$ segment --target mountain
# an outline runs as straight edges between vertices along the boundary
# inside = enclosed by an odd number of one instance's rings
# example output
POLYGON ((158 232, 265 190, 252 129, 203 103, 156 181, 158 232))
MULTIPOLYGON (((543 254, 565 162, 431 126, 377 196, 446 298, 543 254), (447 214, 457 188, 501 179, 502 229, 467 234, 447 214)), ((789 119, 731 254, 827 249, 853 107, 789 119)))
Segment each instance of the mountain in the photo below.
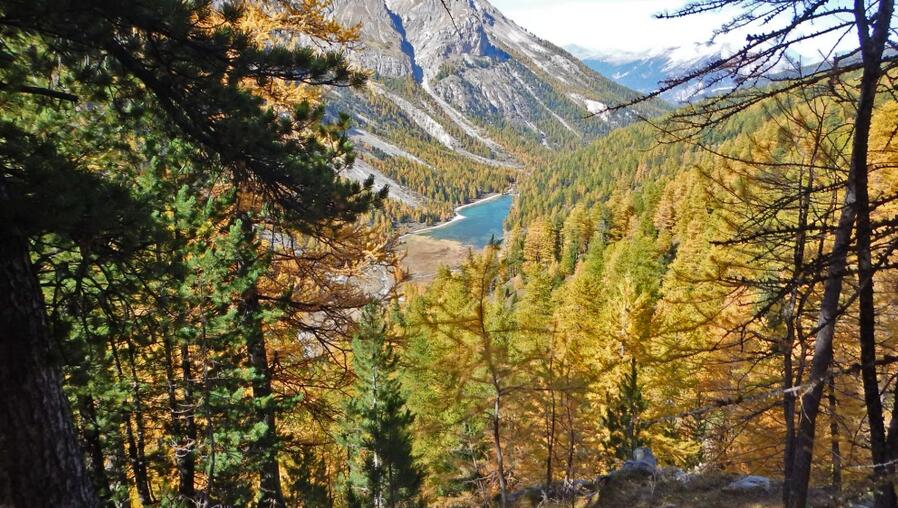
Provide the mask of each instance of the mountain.
MULTIPOLYGON (((734 52, 736 48, 724 45, 713 45, 698 43, 688 46, 666 48, 640 53, 594 50, 574 45, 565 48, 593 70, 612 79, 618 83, 643 93, 651 92, 657 89, 662 81, 683 76, 688 72, 734 52)), ((731 89, 734 84, 729 80, 724 80, 711 87, 707 86, 700 80, 696 80, 665 93, 660 97, 672 103, 681 103, 731 89)))
POLYGON ((343 25, 360 25, 360 42, 350 49, 350 58, 357 66, 370 70, 372 76, 365 90, 337 90, 331 95, 330 109, 351 114, 356 125, 351 134, 362 156, 350 175, 357 178, 373 173, 380 183, 391 184, 400 219, 429 220, 450 215, 454 206, 488 192, 501 191, 508 187, 531 161, 538 160, 546 153, 585 144, 644 115, 653 115, 666 110, 661 102, 648 104, 636 111, 606 113, 605 107, 634 97, 634 92, 594 72, 568 52, 525 31, 484 0, 458 0, 447 2, 448 12, 440 0, 334 0, 333 15, 343 25))
MULTIPOLYGON (((566 49, 581 60, 588 67, 620 84, 643 93, 647 93, 657 90, 663 81, 681 77, 712 62, 735 54, 741 48, 731 44, 721 44, 696 43, 691 45, 659 49, 641 53, 595 50, 569 44, 566 49)), ((661 98, 675 104, 700 99, 730 90, 735 86, 732 79, 724 78, 712 83, 704 82, 699 78, 661 94, 661 98)), ((771 72, 781 77, 811 72, 822 64, 815 62, 811 65, 803 64, 800 55, 790 52, 788 56, 772 67, 771 72)))

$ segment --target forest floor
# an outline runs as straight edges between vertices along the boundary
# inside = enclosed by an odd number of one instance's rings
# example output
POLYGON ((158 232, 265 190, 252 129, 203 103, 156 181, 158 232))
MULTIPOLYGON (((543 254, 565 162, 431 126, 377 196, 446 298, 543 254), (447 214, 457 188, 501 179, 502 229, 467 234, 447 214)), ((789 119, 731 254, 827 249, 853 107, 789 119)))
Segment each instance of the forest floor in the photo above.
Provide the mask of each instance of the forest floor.
MULTIPOLYGON (((782 508, 782 484, 772 481, 770 490, 732 491, 726 489, 740 475, 721 473, 689 475, 689 480, 678 479, 664 474, 638 477, 607 477, 598 484, 595 492, 577 496, 573 502, 559 503, 543 502, 539 495, 522 496, 512 504, 513 508, 539 507, 544 508, 750 508, 782 508)), ((868 503, 835 498, 824 489, 811 489, 808 508, 865 507, 868 503)))

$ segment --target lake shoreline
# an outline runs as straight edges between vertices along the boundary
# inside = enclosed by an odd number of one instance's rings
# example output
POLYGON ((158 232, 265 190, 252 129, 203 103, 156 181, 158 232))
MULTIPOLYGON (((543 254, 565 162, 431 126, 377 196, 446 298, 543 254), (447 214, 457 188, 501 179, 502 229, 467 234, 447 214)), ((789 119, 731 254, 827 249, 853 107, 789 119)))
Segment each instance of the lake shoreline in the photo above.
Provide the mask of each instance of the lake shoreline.
POLYGON ((454 211, 456 215, 451 219, 432 226, 427 226, 409 231, 400 236, 399 240, 415 235, 446 227, 466 217, 459 212, 465 209, 498 199, 502 197, 513 193, 513 188, 506 191, 499 193, 491 193, 485 197, 481 198, 469 203, 456 207, 454 211))
POLYGON ((503 223, 509 212, 513 199, 513 188, 503 193, 492 193, 474 201, 457 207, 455 218, 429 227, 424 227, 399 236, 399 248, 403 253, 403 266, 410 278, 410 282, 425 283, 433 279, 441 266, 446 266, 452 269, 458 268, 471 253, 480 251, 492 240, 499 238, 505 233, 503 223))

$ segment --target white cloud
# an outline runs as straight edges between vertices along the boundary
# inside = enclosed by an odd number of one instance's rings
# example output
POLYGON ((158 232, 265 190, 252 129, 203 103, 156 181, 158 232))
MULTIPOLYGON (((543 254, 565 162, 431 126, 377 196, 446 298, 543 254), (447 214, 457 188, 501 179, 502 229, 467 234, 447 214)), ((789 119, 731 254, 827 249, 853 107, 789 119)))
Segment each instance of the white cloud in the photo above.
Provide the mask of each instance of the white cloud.
MULTIPOLYGON (((653 16, 659 12, 674 10, 686 3, 682 0, 492 0, 493 4, 514 21, 541 37, 561 46, 572 44, 609 53, 647 53, 665 48, 687 46, 708 41, 715 30, 731 18, 732 11, 710 13, 678 19, 657 19, 653 16)), ((831 44, 834 38, 830 36, 827 41, 821 40, 794 48, 800 53, 813 58, 826 43, 831 44)), ((730 34, 718 41, 732 47, 741 46, 745 41, 744 34, 730 34)))
POLYGON ((681 20, 659 20, 654 18, 653 14, 677 7, 680 2, 668 0, 493 0, 493 4, 512 19, 537 35, 559 45, 575 44, 584 47, 601 50, 639 52, 706 41, 724 18, 720 16, 704 16, 685 22, 681 20))

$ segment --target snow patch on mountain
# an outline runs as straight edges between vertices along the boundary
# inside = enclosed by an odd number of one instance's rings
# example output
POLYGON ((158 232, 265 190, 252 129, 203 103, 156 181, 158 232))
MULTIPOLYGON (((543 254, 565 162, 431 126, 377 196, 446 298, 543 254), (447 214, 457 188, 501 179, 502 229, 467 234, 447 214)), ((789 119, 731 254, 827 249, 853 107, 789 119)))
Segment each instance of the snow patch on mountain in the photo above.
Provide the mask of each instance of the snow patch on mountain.
POLYGON ((373 83, 370 88, 377 93, 386 97, 404 111, 409 118, 428 134, 446 147, 452 150, 459 148, 459 143, 443 126, 428 114, 405 99, 373 83))
POLYGON ((471 152, 462 147, 459 141, 448 132, 443 125, 438 122, 426 112, 414 105, 409 101, 376 85, 372 84, 371 88, 378 93, 384 95, 405 112, 407 116, 423 130, 447 148, 467 158, 482 164, 500 167, 519 167, 518 163, 491 159, 471 152))
POLYGON ((604 103, 599 101, 593 100, 576 93, 570 93, 569 97, 575 101, 583 105, 589 113, 605 121, 610 121, 610 116, 608 112, 608 106, 604 103))
MULTIPOLYGON (((554 118, 564 127, 577 137, 583 137, 577 131, 570 126, 567 122, 544 103, 533 90, 531 86, 517 74, 515 72, 514 76, 525 90, 530 94, 535 101, 539 104, 554 118)), ((547 144, 544 133, 540 131, 543 135, 543 143, 547 144)))
MULTIPOLYGON (((359 128, 352 137, 370 150, 359 149, 363 159, 386 155, 411 160, 421 150, 408 150, 403 147, 406 132, 456 154, 459 165, 467 160, 498 167, 521 167, 511 154, 537 141, 550 150, 576 141, 590 141, 636 118, 624 111, 589 118, 585 111, 597 112, 600 104, 615 104, 633 97, 632 92, 595 73, 569 53, 515 24, 486 0, 333 0, 332 17, 345 26, 360 26, 360 40, 346 48, 349 59, 356 67, 372 71, 367 91, 345 89, 331 91, 331 112, 335 115, 341 111, 353 114, 359 128)), ((647 115, 663 112, 667 108, 656 101, 639 107, 647 115)))
MULTIPOLYGON (((568 46, 567 49, 592 69, 613 79, 623 85, 644 93, 648 93, 659 89, 665 81, 680 78, 713 62, 731 57, 743 49, 736 43, 696 43, 677 47, 661 48, 639 52, 613 52, 589 49, 578 46, 568 46)), ((693 80, 662 94, 662 98, 674 102, 688 102, 732 89, 736 85, 732 79, 725 77, 711 86, 699 79, 693 80)), ((795 59, 791 57, 780 60, 769 70, 773 72, 787 72, 795 69, 795 59)))

